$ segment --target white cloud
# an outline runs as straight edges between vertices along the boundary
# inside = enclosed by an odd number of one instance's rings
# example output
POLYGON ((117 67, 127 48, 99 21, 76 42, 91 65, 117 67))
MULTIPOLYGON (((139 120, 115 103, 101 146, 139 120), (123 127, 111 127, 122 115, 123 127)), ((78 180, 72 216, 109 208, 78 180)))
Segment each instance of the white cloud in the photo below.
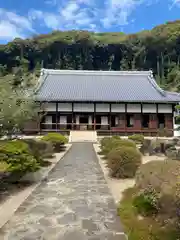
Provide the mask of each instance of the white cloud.
POLYGON ((52 13, 47 12, 43 12, 39 10, 36 10, 32 9, 31 11, 30 9, 28 16, 29 16, 29 20, 32 22, 39 21, 44 22, 45 26, 51 29, 58 29, 59 27, 60 18, 59 17, 57 13, 57 15, 52 13))
POLYGON ((88 7, 87 6, 81 7, 81 4, 87 2, 87 0, 78 0, 77 2, 71 1, 58 8, 57 12, 54 13, 50 12, 43 12, 39 10, 31 9, 29 12, 29 19, 32 21, 38 21, 42 23, 43 22, 45 26, 51 29, 55 30, 59 29, 63 30, 74 29, 79 29, 86 28, 87 30, 90 29, 94 28, 95 24, 95 19, 90 16, 90 11, 88 7))
POLYGON ((23 37, 22 33, 19 28, 17 28, 11 23, 7 21, 2 20, 1 22, 0 20, 0 39, 5 40, 10 40, 14 38, 23 38, 24 36, 23 37))
MULTIPOLYGON (((43 25, 48 28, 54 30, 68 30, 77 29, 95 31, 99 31, 100 28, 110 29, 112 26, 121 27, 128 24, 132 22, 132 14, 142 3, 149 4, 156 3, 161 0, 105 0, 101 2, 98 0, 45 0, 45 4, 53 6, 52 10, 42 11, 42 9, 30 9, 27 17, 19 15, 13 12, 0 8, 0 38, 6 38, 11 39, 17 37, 22 37, 30 35, 35 32, 33 26, 41 26, 43 25)), ((180 3, 180 0, 173 0, 176 4, 180 3)))
POLYGON ((66 5, 63 9, 60 10, 60 14, 63 18, 63 20, 68 21, 76 20, 74 19, 77 18, 76 14, 80 7, 77 3, 73 2, 70 2, 70 3, 66 5))
POLYGON ((31 23, 28 18, 25 17, 9 11, 7 11, 4 9, 0 8, 0 39, 4 39, 11 40, 17 37, 19 38, 23 38, 25 35, 25 33, 34 33, 35 31, 33 28, 31 23))
POLYGON ((129 18, 134 10, 136 9, 136 7, 140 5, 143 1, 144 0, 107 0, 105 6, 105 14, 101 21, 104 27, 107 28, 111 27, 112 25, 116 25, 120 26, 127 25, 129 22, 129 18))
POLYGON ((171 5, 169 6, 169 10, 170 10, 174 7, 180 7, 180 0, 171 0, 171 5))

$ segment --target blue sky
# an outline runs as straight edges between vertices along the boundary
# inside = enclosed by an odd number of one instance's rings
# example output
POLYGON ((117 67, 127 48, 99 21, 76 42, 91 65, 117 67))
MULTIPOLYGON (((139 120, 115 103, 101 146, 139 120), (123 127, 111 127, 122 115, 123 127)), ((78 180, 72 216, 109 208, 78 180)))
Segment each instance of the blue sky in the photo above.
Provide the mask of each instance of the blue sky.
POLYGON ((5 43, 12 40, 17 37, 25 38, 43 33, 47 33, 56 30, 70 30, 75 29, 88 30, 96 32, 105 32, 122 31, 126 33, 132 33, 146 29, 150 29, 159 24, 165 23, 167 21, 172 21, 180 18, 180 0, 0 0, 0 43, 5 43))

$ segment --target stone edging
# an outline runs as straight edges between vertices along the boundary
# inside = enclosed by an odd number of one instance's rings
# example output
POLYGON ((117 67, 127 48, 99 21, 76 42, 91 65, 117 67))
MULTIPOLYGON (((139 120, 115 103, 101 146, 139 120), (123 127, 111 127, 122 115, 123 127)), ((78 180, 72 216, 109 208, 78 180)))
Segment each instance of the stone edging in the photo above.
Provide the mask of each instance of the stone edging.
POLYGON ((32 193, 42 182, 49 174, 55 167, 57 164, 65 155, 71 148, 72 144, 68 144, 68 146, 65 152, 61 153, 56 153, 54 158, 58 158, 58 154, 59 156, 59 160, 53 163, 52 164, 42 176, 38 183, 35 183, 25 189, 17 194, 10 197, 1 205, 0 206, 0 228, 1 228, 9 221, 12 216, 16 211, 23 203, 32 193))

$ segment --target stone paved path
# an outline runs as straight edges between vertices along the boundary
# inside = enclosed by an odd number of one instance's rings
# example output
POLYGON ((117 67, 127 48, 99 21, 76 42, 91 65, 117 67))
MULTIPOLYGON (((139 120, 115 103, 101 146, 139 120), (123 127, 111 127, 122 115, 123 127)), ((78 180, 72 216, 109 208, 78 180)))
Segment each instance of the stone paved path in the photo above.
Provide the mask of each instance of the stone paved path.
POLYGON ((50 174, 47 182, 42 183, 22 205, 11 219, 0 231, 0 239, 5 240, 90 240, 126 240, 125 236, 121 227, 115 204, 105 181, 95 153, 91 143, 74 143, 69 151, 50 174))

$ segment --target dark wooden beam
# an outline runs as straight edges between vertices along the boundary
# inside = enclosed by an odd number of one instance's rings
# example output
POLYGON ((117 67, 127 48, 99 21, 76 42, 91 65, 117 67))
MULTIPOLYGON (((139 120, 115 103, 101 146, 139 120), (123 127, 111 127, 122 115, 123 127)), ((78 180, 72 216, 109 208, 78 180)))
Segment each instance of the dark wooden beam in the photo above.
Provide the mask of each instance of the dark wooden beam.
POLYGON ((125 103, 125 120, 124 118, 125 122, 125 130, 124 128, 125 132, 125 135, 127 135, 127 103, 125 103))
POLYGON ((58 103, 56 101, 56 132, 58 129, 58 103))
POLYGON ((111 115, 112 107, 110 102, 109 107, 109 130, 111 130, 111 115))
POLYGON ((143 114, 143 104, 141 102, 141 132, 143 128, 142 124, 143 114))
POLYGON ((72 130, 74 130, 74 103, 72 101, 72 130))
POLYGON ((96 130, 96 103, 94 103, 94 115, 93 113, 94 121, 94 130, 96 130))

